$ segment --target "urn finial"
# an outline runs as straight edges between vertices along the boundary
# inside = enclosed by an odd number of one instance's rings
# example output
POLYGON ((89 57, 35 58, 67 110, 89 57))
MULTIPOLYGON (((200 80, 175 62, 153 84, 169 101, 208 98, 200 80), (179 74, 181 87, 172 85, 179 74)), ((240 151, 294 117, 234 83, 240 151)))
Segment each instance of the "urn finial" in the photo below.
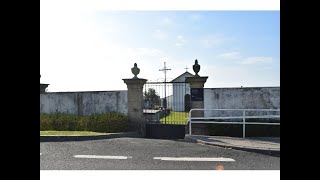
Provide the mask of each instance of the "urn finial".
POLYGON ((199 77, 198 73, 200 70, 200 64, 199 66, 198 61, 196 58, 195 63, 193 66, 193 69, 196 74, 195 73, 195 77, 199 77))
POLYGON ((137 67, 137 63, 134 63, 134 67, 132 68, 131 69, 131 70, 134 75, 133 79, 138 79, 137 75, 140 73, 140 69, 137 67))

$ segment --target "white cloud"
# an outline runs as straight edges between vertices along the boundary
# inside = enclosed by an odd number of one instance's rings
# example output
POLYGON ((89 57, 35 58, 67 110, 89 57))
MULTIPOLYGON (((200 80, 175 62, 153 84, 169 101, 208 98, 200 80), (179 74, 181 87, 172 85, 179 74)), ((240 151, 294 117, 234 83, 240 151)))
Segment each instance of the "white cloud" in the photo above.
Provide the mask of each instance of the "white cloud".
POLYGON ((210 76, 205 84, 205 88, 211 88, 234 87, 255 87, 276 86, 280 86, 280 82, 279 78, 273 78, 275 77, 279 77, 279 73, 274 74, 270 74, 270 71, 260 71, 254 72, 249 68, 245 68, 248 66, 224 66, 216 65, 218 66, 208 65, 202 65, 199 74, 201 76, 210 76))
POLYGON ((187 41, 182 35, 178 35, 176 39, 175 46, 181 47, 179 46, 184 46, 187 41))
POLYGON ((214 34, 216 35, 208 35, 200 39, 200 43, 206 48, 211 48, 222 44, 228 39, 222 35, 218 34, 214 34))
POLYGON ((168 37, 167 33, 166 33, 161 30, 158 29, 156 30, 152 33, 152 37, 153 37, 160 40, 165 39, 168 37))
POLYGON ((227 52, 229 53, 224 53, 217 56, 224 59, 232 60, 241 58, 240 53, 238 52, 227 52))
POLYGON ((163 52, 161 50, 152 48, 128 48, 127 54, 128 53, 133 57, 139 58, 140 57, 157 57, 163 55, 163 52))
POLYGON ((189 17, 192 22, 196 22, 202 19, 202 16, 198 14, 191 14, 193 15, 189 15, 191 16, 189 17))
POLYGON ((158 25, 165 26, 170 26, 175 23, 173 21, 172 19, 168 17, 165 17, 160 20, 160 24, 158 25))
POLYGON ((241 62, 241 64, 245 64, 249 65, 254 64, 269 64, 273 62, 273 58, 271 57, 249 57, 247 58, 241 62))

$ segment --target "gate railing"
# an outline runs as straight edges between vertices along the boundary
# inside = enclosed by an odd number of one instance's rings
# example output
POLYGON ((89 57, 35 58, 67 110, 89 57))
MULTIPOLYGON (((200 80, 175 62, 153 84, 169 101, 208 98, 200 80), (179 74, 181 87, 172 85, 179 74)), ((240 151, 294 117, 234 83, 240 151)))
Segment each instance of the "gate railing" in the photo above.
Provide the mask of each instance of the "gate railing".
POLYGON ((188 117, 189 123, 189 135, 192 135, 192 124, 199 123, 221 124, 242 124, 243 126, 243 138, 245 138, 246 130, 245 132, 246 124, 265 125, 280 125, 280 115, 262 115, 248 116, 247 117, 246 112, 252 111, 263 112, 263 111, 268 112, 280 112, 280 109, 191 109, 189 112, 189 119, 188 117), (240 111, 242 112, 242 116, 227 116, 223 117, 219 116, 207 117, 192 117, 192 112, 194 112, 195 111, 240 111), (279 123, 267 122, 246 122, 246 119, 264 119, 262 118, 274 119, 278 119, 279 123), (228 119, 242 119, 242 122, 236 121, 219 122, 210 120, 225 120, 228 119))
POLYGON ((168 124, 187 124, 187 118, 189 114, 189 110, 191 109, 190 96, 190 87, 189 83, 183 82, 147 82, 144 86, 144 112, 145 112, 149 122, 155 123, 168 124), (154 112, 154 114, 151 113, 154 112))

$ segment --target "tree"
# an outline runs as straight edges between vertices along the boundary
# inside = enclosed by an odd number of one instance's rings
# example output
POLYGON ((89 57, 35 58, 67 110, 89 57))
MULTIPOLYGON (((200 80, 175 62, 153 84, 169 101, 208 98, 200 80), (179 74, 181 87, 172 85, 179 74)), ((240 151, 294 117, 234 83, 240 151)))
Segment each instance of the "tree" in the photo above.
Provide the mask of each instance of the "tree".
POLYGON ((155 90, 156 89, 150 88, 149 87, 148 91, 145 91, 144 94, 144 98, 145 106, 146 104, 147 108, 151 108, 154 109, 158 106, 159 107, 161 103, 160 98, 160 97, 155 90))

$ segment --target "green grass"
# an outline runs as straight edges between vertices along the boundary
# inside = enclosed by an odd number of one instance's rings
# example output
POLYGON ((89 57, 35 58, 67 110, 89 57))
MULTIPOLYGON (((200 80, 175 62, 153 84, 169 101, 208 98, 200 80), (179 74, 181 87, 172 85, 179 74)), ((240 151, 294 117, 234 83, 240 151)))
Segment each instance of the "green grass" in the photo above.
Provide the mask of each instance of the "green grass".
MULTIPOLYGON (((189 117, 189 112, 170 112, 169 116, 166 116, 166 124, 179 124, 183 125, 187 124, 187 121, 189 120, 185 119, 189 117)), ((165 117, 164 117, 160 119, 160 122, 163 124, 165 124, 165 117)))
POLYGON ((102 133, 87 131, 40 131, 40 135, 58 135, 62 136, 60 135, 67 136, 80 136, 97 135, 104 135, 108 133, 102 133))

